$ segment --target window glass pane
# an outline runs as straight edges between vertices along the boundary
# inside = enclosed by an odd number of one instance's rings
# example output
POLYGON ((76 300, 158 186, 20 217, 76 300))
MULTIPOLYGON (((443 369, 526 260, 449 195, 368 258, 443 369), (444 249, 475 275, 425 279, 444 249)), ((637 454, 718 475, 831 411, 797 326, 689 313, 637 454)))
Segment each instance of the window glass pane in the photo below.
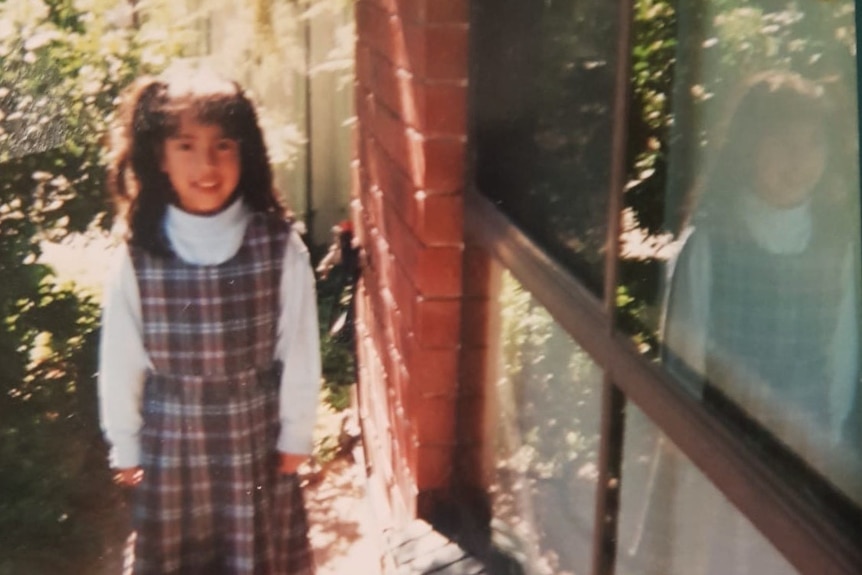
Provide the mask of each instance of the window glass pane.
POLYGON ((798 573, 753 526, 641 412, 629 403, 627 410, 623 465, 617 570, 618 575, 787 575, 798 573))
POLYGON ((499 348, 496 352, 497 376, 491 408, 495 443, 489 492, 492 499, 494 541, 499 548, 519 563, 526 573, 556 575, 588 573, 591 553, 599 439, 599 425, 602 373, 591 360, 512 277, 505 274, 499 299, 499 348))
POLYGON ((480 0, 474 3, 475 11, 471 26, 474 53, 471 80, 474 90, 476 181, 481 192, 491 198, 520 226, 557 259, 569 267, 597 293, 602 291, 611 141, 611 109, 617 37, 617 3, 604 0, 537 2, 518 0, 480 0))
POLYGON ((626 194, 623 283, 618 299, 624 326, 635 334, 646 352, 657 355, 688 389, 711 406, 744 422, 755 420, 754 430, 766 430, 858 502, 862 502, 860 476, 859 305, 859 177, 854 12, 853 2, 749 2, 745 0, 681 3, 676 10, 659 0, 641 0, 635 31, 634 66, 636 94, 632 125, 640 145, 632 157, 632 178, 626 194), (652 72, 673 70, 659 78, 652 72))

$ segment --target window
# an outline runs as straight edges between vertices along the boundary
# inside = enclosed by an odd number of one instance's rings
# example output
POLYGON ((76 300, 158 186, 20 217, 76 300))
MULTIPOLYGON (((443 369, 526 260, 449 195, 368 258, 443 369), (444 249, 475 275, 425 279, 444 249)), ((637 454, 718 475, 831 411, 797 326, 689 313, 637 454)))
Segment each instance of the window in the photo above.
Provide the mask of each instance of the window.
POLYGON ((591 359, 554 321, 548 313, 508 272, 504 272, 497 304, 500 339, 493 360, 497 365, 494 390, 493 425, 496 442, 490 456, 493 460, 490 487, 494 540, 500 550, 516 559, 530 574, 545 575, 588 572, 590 552, 594 533, 593 522, 598 464, 600 407, 602 372, 591 359))
MULTIPOLYGON (((602 398, 590 407, 600 412, 595 509, 605 520, 592 526, 593 573, 658 574, 727 572, 772 575, 862 572, 862 482, 862 394, 860 376, 862 266, 855 3, 851 1, 729 0, 602 2, 567 0, 536 2, 473 0, 472 138, 474 189, 468 194, 466 230, 499 260, 604 378, 602 398), (628 110, 613 104, 627 96, 628 110), (601 296, 603 308, 584 293, 601 296)), ((553 520, 534 511, 530 525, 543 534, 553 520)), ((495 461, 502 466, 512 455, 502 450, 495 461)), ((546 418, 560 402, 540 409, 546 418)), ((584 502, 573 490, 568 504, 584 502)), ((570 377, 571 393, 583 383, 570 377)))
POLYGON ((534 239, 577 274, 594 291, 601 295, 607 228, 608 195, 610 171, 612 109, 617 39, 617 6, 602 0, 582 2, 525 2, 518 0, 479 3, 472 26, 475 66, 471 81, 476 83, 477 105, 474 110, 477 162, 476 178, 480 189, 492 199, 534 239))
POLYGON ((624 453, 617 570, 618 575, 687 575, 697 573, 752 573, 776 575, 788 575, 798 573, 752 525, 640 411, 633 407, 628 410, 626 439, 624 453))
MULTIPOLYGON (((858 128, 854 121, 857 93, 853 2, 753 3, 737 0, 641 16, 634 29, 642 35, 674 16, 676 27, 665 26, 662 42, 674 38, 678 45, 670 81, 635 80, 635 125, 649 126, 649 144, 634 157, 635 176, 628 187, 624 247, 628 259, 621 264, 652 262, 659 289, 638 303, 654 311, 638 337, 643 341, 657 340, 662 362, 693 394, 731 419, 752 419, 858 502, 862 502, 856 399, 859 377, 859 229, 858 128), (640 221, 661 223, 651 230, 640 221)), ((660 46, 651 54, 635 53, 635 67, 653 68, 662 56, 660 46)), ((756 427, 748 425, 746 433, 760 433, 756 427)))

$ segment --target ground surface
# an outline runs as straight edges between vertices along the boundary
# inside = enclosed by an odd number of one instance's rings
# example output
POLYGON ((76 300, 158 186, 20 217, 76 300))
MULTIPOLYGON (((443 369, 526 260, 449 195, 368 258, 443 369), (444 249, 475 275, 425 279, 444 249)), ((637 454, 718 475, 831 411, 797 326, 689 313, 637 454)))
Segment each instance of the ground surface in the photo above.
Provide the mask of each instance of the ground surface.
MULTIPOLYGON (((317 575, 379 575, 381 571, 382 536, 376 516, 366 492, 366 480, 364 463, 356 458, 361 456, 361 448, 357 447, 325 464, 315 473, 307 473, 304 490, 310 525, 309 534, 317 566, 317 575)), ((337 414, 321 408, 317 429, 317 436, 339 436, 345 416, 350 421, 356 414, 349 412, 337 414)))

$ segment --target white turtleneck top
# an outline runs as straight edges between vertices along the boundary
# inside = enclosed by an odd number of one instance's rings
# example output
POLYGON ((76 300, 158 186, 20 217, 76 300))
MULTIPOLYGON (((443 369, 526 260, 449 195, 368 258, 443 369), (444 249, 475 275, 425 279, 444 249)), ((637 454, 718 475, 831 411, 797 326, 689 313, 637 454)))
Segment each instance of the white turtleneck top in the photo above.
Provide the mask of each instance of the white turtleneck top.
MULTIPOLYGON (((111 466, 118 469, 134 467, 140 464, 139 440, 142 389, 147 372, 152 368, 143 345, 140 297, 135 273, 128 250, 124 248, 119 250, 105 285, 103 308, 98 381, 102 427, 111 446, 111 466)), ((321 366, 314 277, 306 247, 296 232, 291 232, 285 252, 281 282, 281 303, 275 358, 283 363, 280 397, 281 431, 277 445, 280 452, 293 454, 309 454, 312 448, 312 435, 320 386, 321 366)), ((216 265, 230 259, 240 248, 251 213, 240 199, 224 210, 212 216, 192 215, 172 206, 168 208, 164 224, 168 239, 176 254, 186 262, 199 265, 216 265)))

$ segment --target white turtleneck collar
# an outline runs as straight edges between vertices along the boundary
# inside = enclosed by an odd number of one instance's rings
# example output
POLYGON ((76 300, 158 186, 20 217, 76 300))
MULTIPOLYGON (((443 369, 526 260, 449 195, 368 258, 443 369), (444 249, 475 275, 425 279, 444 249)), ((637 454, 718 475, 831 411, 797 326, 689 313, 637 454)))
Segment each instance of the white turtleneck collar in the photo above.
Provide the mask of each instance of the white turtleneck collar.
POLYGON ((788 208, 777 208, 767 203, 758 195, 753 192, 742 196, 740 205, 745 223, 753 238, 760 247, 771 253, 780 254, 796 254, 805 250, 811 240, 812 228, 811 200, 810 198, 798 205, 788 208))
POLYGON ((168 206, 164 224, 167 236, 174 251, 183 260, 194 265, 217 265, 231 258, 238 250, 242 242, 251 213, 240 197, 229 206, 216 214, 203 216, 188 213, 173 205, 168 206))

